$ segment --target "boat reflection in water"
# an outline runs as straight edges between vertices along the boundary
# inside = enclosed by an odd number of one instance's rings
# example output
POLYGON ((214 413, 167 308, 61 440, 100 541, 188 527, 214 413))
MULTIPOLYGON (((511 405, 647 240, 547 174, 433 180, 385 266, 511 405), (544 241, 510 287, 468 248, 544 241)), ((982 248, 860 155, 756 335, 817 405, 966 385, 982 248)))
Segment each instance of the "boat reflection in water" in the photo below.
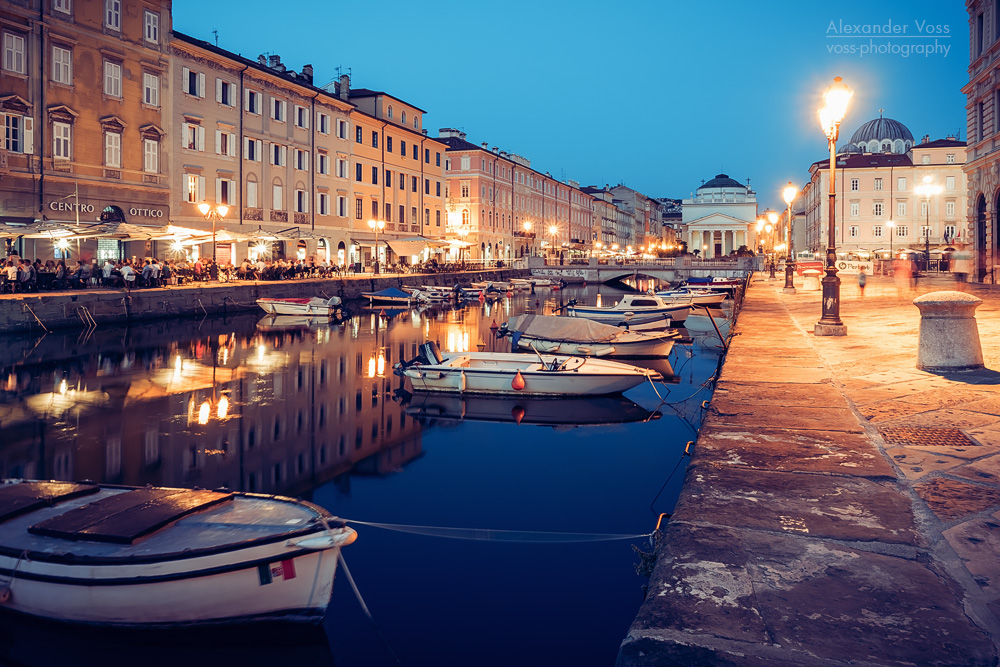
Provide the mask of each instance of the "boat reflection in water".
POLYGON ((651 411, 622 396, 554 399, 550 398, 441 395, 422 393, 415 395, 399 390, 396 394, 405 406, 406 413, 423 421, 425 425, 431 426, 437 421, 471 421, 559 427, 629 423, 659 419, 661 415, 658 411, 651 411))

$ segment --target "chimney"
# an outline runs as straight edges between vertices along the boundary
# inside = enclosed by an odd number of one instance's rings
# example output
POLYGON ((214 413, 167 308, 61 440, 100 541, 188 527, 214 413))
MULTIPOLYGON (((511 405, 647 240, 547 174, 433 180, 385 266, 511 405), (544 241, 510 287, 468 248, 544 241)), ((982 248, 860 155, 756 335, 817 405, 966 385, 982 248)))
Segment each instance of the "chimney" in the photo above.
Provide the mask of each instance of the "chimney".
POLYGON ((301 76, 310 86, 313 82, 313 78, 314 72, 312 64, 307 64, 302 67, 301 76))
POLYGON ((350 83, 350 74, 344 74, 340 76, 339 93, 340 98, 346 101, 349 99, 350 83))
POLYGON ((929 134, 925 134, 922 139, 920 144, 924 144, 929 143, 930 139, 929 138, 929 134))
POLYGON ((488 146, 488 142, 482 142, 481 145, 483 149, 487 151, 489 150, 488 146))
POLYGON ((459 137, 461 133, 457 129, 453 128, 440 128, 439 131, 438 137, 443 138, 452 138, 459 137))
POLYGON ((262 54, 258 56, 258 63, 262 66, 267 66, 267 57, 263 54, 262 54))
POLYGON ((278 65, 280 65, 280 55, 270 55, 268 59, 268 66, 273 69, 277 68, 278 65))

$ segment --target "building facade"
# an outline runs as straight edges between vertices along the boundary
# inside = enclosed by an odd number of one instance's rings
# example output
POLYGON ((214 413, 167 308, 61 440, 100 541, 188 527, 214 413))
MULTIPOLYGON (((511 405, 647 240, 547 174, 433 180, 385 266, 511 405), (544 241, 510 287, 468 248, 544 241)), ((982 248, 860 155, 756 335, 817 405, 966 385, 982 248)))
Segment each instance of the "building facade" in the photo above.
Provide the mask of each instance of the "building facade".
POLYGON ((682 200, 682 223, 685 229, 688 252, 698 252, 705 259, 725 257, 745 246, 751 247, 751 228, 755 223, 757 215, 756 192, 724 174, 719 175, 700 186, 691 198, 682 200))

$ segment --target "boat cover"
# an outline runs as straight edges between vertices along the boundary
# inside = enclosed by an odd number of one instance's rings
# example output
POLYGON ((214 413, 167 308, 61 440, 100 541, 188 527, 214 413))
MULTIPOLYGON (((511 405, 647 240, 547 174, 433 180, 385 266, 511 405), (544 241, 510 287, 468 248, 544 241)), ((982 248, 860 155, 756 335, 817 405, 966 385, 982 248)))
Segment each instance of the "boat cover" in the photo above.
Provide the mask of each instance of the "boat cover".
POLYGON ((588 319, 528 314, 511 317, 507 324, 509 330, 513 332, 519 332, 524 336, 558 341, 592 343, 613 341, 622 332, 620 328, 588 319))
POLYGON ((99 488, 96 484, 82 484, 63 482, 24 482, 15 484, 0 485, 0 523, 16 517, 57 503, 97 492, 99 488))
POLYGON ((82 540, 124 544, 131 544, 136 540, 184 516, 232 499, 234 494, 214 491, 160 488, 141 488, 102 498, 31 526, 28 530, 34 534, 71 540, 82 540))
POLYGON ((364 292, 362 296, 378 298, 380 297, 399 298, 410 298, 411 295, 396 288, 391 287, 375 292, 364 292))

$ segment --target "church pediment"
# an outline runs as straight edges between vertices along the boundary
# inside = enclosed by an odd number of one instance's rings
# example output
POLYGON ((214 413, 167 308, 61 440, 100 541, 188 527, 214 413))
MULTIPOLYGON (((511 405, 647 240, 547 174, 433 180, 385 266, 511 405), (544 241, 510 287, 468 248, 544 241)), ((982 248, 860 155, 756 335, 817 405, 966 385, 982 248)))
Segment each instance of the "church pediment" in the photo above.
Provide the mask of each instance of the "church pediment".
POLYGON ((682 223, 687 225, 689 229, 710 228, 723 228, 730 229, 735 227, 742 228, 746 228, 753 223, 748 221, 739 219, 720 213, 714 213, 703 217, 682 223))

